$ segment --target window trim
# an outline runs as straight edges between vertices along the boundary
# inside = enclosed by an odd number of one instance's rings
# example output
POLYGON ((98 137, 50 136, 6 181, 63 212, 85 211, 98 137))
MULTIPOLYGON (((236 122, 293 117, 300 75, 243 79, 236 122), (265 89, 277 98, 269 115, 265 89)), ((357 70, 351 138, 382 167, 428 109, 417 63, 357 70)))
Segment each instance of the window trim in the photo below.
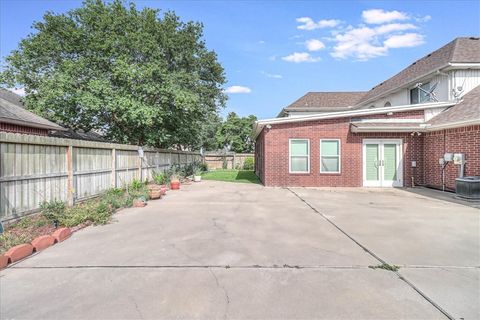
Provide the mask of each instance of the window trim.
POLYGON ((292 174, 310 174, 311 169, 310 156, 311 152, 310 145, 310 139, 306 138, 290 138, 289 141, 289 173, 292 174), (292 155, 291 154, 291 142, 294 141, 307 141, 307 155, 305 156, 295 156, 298 157, 307 157, 307 164, 308 168, 307 171, 292 171, 291 164, 292 155))
MULTIPOLYGON (((320 153, 319 154, 319 161, 320 161, 319 165, 319 169, 321 174, 341 174, 341 168, 342 170, 341 161, 341 154, 342 150, 341 143, 341 139, 333 138, 328 138, 326 139, 320 139, 319 146, 320 153), (338 160, 338 171, 322 171, 322 142, 325 141, 334 141, 338 142, 338 156, 337 154, 338 160)), ((327 157, 335 157, 333 156, 324 156, 327 157)))

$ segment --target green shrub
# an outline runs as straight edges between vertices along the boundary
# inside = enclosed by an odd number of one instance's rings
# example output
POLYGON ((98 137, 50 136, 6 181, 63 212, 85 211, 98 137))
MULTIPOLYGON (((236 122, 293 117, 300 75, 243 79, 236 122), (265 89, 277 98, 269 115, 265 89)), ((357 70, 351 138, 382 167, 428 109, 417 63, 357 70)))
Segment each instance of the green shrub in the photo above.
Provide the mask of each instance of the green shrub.
POLYGON ((138 179, 134 179, 131 183, 129 187, 130 190, 139 190, 146 184, 144 183, 138 179))
POLYGON ((157 185, 162 185, 166 183, 167 181, 167 177, 165 172, 154 172, 153 175, 153 179, 154 183, 159 184, 157 185))
POLYGON ((205 162, 203 162, 200 164, 200 168, 202 172, 207 172, 208 170, 208 164, 205 162))
POLYGON ((54 223, 58 222, 60 217, 65 214, 66 207, 64 202, 59 200, 54 200, 49 202, 45 201, 40 204, 40 208, 43 216, 53 223, 54 223))
POLYGON ((243 164, 243 170, 253 170, 254 168, 254 158, 252 157, 246 157, 243 164))

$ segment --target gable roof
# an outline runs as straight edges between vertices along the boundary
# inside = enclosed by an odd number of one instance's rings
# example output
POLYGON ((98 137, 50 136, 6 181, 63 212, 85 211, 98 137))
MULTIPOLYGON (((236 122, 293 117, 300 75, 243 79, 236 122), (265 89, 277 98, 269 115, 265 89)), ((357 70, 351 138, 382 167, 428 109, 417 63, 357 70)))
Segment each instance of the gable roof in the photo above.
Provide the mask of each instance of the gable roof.
POLYGON ((308 112, 321 111, 319 112, 347 110, 356 104, 359 99, 367 92, 309 92, 282 110, 281 114, 285 112, 294 111, 306 111, 308 112))
POLYGON ((470 121, 476 121, 480 122, 480 85, 479 85, 464 95, 462 100, 457 104, 447 109, 431 119, 426 123, 434 126, 441 126, 448 125, 470 121))
POLYGON ((0 122, 12 124, 20 125, 28 127, 39 128, 51 130, 66 130, 58 125, 41 117, 36 115, 28 110, 24 109, 23 105, 21 102, 21 97, 12 92, 5 89, 0 89, 0 122))
POLYGON ((369 91, 358 101, 357 106, 379 97, 391 90, 402 87, 419 78, 446 66, 450 63, 480 63, 480 39, 475 37, 459 37, 444 46, 416 61, 406 68, 397 74, 374 87, 369 91))

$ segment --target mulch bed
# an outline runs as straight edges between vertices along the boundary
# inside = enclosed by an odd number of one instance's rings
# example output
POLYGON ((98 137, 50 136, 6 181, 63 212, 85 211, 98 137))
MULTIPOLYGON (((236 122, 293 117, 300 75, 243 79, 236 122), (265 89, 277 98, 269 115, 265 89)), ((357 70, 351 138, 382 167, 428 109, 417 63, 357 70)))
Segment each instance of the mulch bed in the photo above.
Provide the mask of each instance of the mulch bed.
POLYGON ((11 247, 12 247, 11 243, 3 239, 7 238, 10 240, 15 241, 15 239, 20 239, 18 244, 25 243, 30 243, 34 239, 39 236, 51 234, 55 231, 55 226, 51 223, 44 217, 40 215, 36 215, 25 218, 18 222, 6 226, 5 230, 0 239, 0 254, 4 253, 11 247))

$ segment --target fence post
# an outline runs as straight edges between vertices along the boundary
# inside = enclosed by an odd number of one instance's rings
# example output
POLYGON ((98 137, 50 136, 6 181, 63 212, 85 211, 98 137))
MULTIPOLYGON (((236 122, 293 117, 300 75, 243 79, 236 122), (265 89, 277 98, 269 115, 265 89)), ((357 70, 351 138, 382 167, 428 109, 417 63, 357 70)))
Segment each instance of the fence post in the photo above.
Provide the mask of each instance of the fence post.
POLYGON ((116 188, 116 149, 114 148, 112 149, 111 164, 112 171, 111 176, 111 183, 113 188, 116 188))
POLYGON ((74 197, 73 176, 73 146, 70 144, 67 148, 66 161, 67 159, 67 205, 69 206, 73 206, 74 202, 74 197))
POLYGON ((141 159, 140 155, 138 155, 138 165, 139 175, 138 173, 139 178, 138 178, 141 182, 142 180, 142 157, 141 159))

